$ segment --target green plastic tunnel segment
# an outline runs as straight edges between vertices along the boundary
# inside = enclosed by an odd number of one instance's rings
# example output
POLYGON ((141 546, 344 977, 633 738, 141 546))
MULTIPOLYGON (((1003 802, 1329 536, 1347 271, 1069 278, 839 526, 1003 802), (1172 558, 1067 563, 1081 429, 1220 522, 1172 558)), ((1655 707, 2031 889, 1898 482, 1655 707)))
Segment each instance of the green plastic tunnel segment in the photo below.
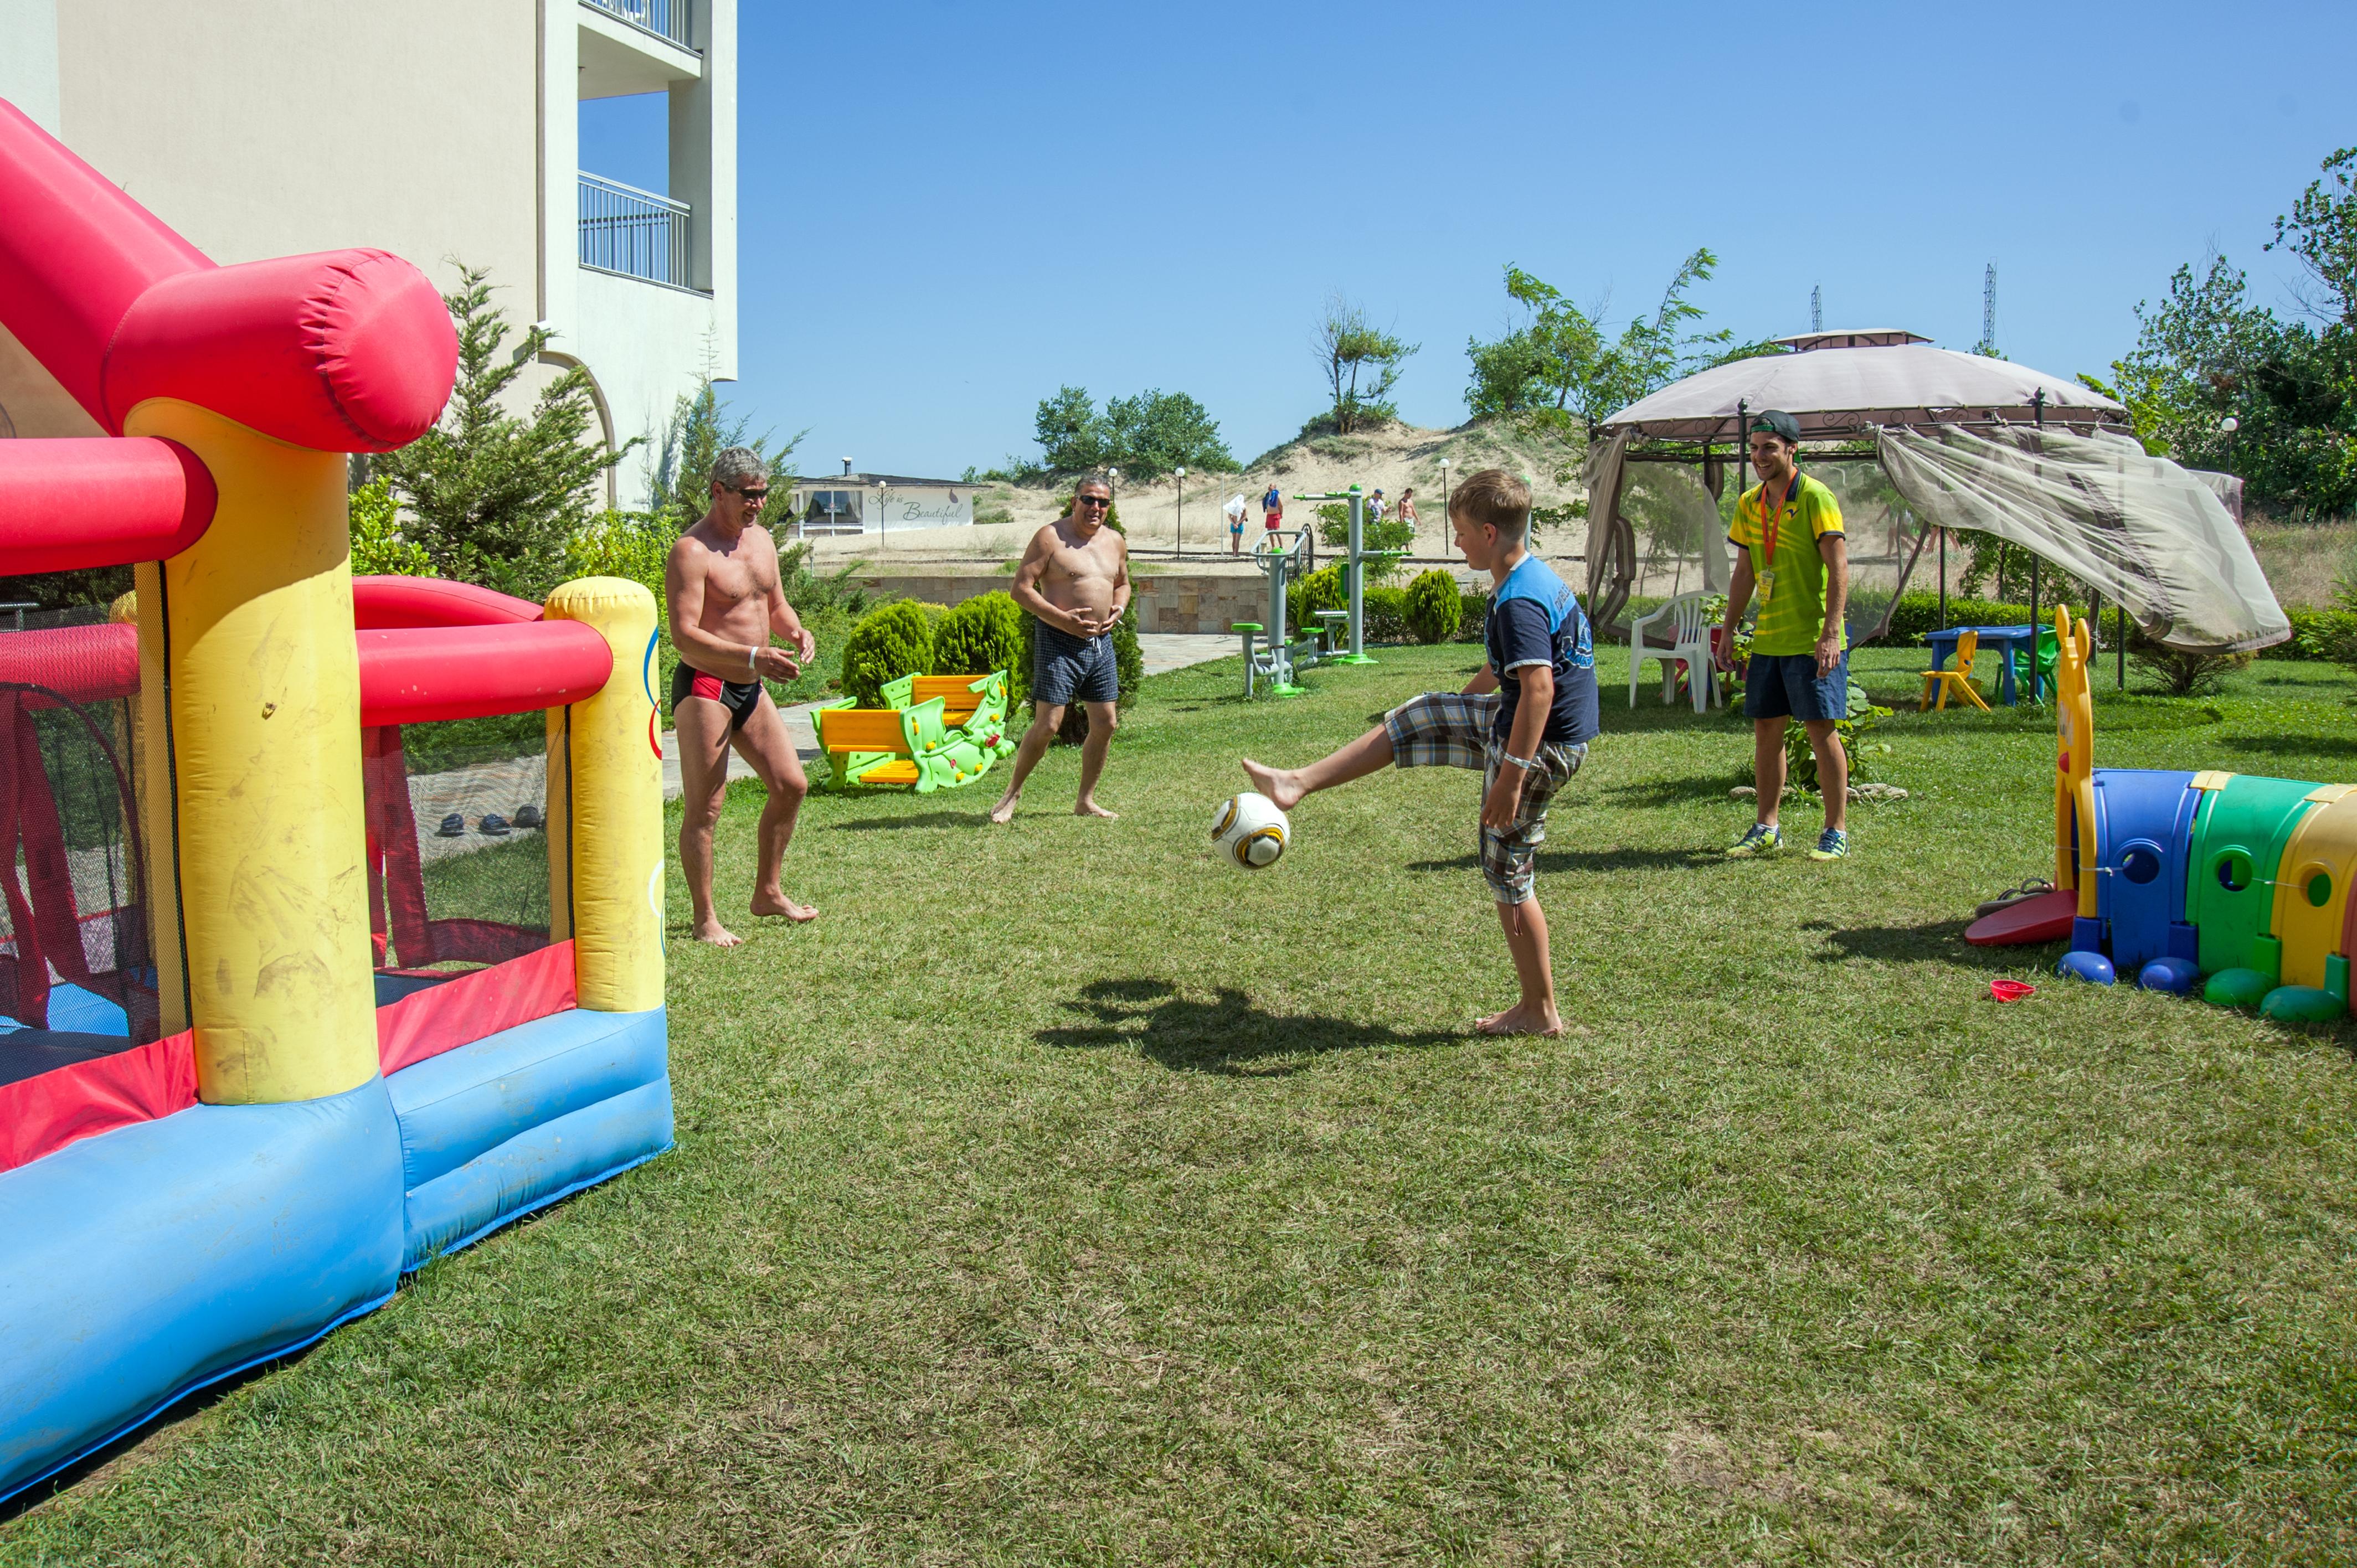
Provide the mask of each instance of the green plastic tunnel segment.
MULTIPOLYGON (((2219 789, 2208 791, 2193 831, 2186 918, 2199 931, 2197 963, 2216 988, 2226 972, 2250 971, 2265 977, 2270 989, 2281 973, 2281 947, 2271 929, 2275 894, 2274 876, 2294 831, 2315 805, 2305 798, 2318 787, 2310 782, 2235 775, 2219 789)), ((2261 996, 2241 999, 2236 986, 2234 1005, 2256 1005, 2261 996)))

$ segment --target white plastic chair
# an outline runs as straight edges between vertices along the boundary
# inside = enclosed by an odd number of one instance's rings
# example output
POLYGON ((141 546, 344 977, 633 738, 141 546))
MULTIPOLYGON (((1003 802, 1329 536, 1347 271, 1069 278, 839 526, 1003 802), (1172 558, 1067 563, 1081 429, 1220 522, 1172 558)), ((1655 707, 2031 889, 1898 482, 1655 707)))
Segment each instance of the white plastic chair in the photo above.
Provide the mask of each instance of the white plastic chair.
POLYGON ((1676 596, 1631 624, 1630 705, 1634 708, 1641 665, 1646 660, 1657 660, 1662 666, 1663 699, 1666 704, 1674 698, 1676 660, 1686 661, 1695 712, 1702 713, 1717 698, 1716 671, 1710 642, 1710 628, 1704 614, 1705 594, 1698 592, 1676 596), (1648 644, 1647 628, 1666 621, 1658 641, 1648 644))

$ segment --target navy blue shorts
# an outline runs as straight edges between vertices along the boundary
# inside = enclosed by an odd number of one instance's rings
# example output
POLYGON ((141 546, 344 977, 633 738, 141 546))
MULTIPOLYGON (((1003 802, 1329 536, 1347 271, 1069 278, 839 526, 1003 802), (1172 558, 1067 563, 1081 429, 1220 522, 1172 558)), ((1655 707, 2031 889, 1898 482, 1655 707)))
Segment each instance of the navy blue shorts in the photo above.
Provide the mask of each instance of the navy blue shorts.
POLYGON ((1818 676, 1814 653, 1786 656, 1753 654, 1749 660, 1744 703, 1746 717, 1756 720, 1788 716, 1803 720, 1839 720, 1846 716, 1847 693, 1847 650, 1828 675, 1818 676))
POLYGON ((1110 632, 1083 639, 1041 621, 1037 627, 1031 697, 1034 703, 1063 707, 1075 699, 1087 703, 1114 703, 1118 701, 1118 679, 1115 651, 1110 632))

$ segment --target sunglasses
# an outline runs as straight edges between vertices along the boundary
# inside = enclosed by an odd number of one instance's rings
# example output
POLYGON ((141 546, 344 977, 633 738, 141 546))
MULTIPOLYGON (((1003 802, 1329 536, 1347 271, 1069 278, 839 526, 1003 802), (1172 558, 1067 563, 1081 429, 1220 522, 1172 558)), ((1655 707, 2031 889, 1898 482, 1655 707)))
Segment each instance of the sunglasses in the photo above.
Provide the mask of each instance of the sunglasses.
POLYGON ((1112 502, 1109 498, 1084 497, 1076 498, 1076 505, 1111 508, 1112 502))
POLYGON ((757 508, 765 503, 770 492, 766 487, 748 489, 724 486, 745 499, 753 506, 757 508))

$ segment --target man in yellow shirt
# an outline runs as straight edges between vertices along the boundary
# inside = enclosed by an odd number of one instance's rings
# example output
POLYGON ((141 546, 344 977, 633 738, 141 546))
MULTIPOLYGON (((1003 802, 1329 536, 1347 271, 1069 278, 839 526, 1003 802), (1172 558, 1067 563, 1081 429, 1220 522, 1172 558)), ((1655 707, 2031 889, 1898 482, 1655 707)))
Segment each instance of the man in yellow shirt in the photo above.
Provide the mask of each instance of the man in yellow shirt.
POLYGON ((1729 537, 1738 553, 1719 642, 1719 662, 1730 670, 1734 633, 1755 594, 1760 602, 1745 684, 1745 710, 1754 723, 1758 820, 1727 854, 1739 857, 1761 856, 1781 847, 1778 811, 1786 776, 1784 736, 1788 717, 1802 720, 1814 752, 1824 808, 1824 828, 1809 857, 1822 861, 1846 858, 1849 845, 1845 827, 1848 766, 1835 726, 1846 716, 1848 683, 1844 612, 1849 582, 1842 514, 1829 489, 1799 470, 1800 425, 1790 413, 1770 410, 1753 420, 1749 434, 1749 457, 1762 482, 1740 495, 1729 537))

